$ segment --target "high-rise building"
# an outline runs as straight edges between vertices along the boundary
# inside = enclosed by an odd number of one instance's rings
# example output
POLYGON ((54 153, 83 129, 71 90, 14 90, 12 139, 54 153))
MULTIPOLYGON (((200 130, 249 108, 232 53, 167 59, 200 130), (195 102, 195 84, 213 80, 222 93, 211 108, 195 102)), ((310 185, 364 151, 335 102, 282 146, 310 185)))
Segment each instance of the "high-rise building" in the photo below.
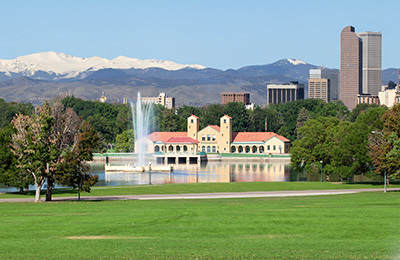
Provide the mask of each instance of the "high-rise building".
POLYGON ((378 32, 369 32, 355 33, 355 29, 351 26, 347 26, 341 31, 340 58, 340 98, 349 109, 353 109, 357 103, 363 103, 363 101, 358 99, 369 95, 374 97, 372 99, 368 97, 368 100, 376 100, 381 87, 381 83, 382 77, 381 70, 382 34, 378 32))
POLYGON ((329 96, 330 84, 329 79, 312 79, 310 78, 308 82, 308 98, 313 99, 321 99, 328 103, 330 98, 329 96))
POLYGON ((231 102, 237 102, 242 103, 245 105, 250 105, 250 93, 222 93, 221 96, 221 101, 223 105, 227 104, 231 102))
POLYGON ((284 103, 297 100, 304 99, 304 84, 300 84, 296 81, 293 81, 289 83, 291 84, 271 84, 267 85, 267 104, 273 104, 284 103))
MULTIPOLYGON (((328 98, 327 102, 335 101, 339 99, 339 70, 335 69, 327 69, 323 67, 315 69, 310 69, 309 74, 309 79, 327 79, 329 80, 328 85, 328 98)), ((310 94, 310 82, 309 85, 309 98, 322 98, 320 97, 311 97, 310 94)))
POLYGON ((348 26, 343 29, 341 33, 340 44, 340 98, 346 106, 350 109, 355 108, 357 101, 357 95, 361 93, 362 79, 362 43, 360 39, 355 32, 355 28, 351 26, 348 26))
POLYGON ((379 32, 364 32, 360 33, 356 33, 362 42, 362 93, 365 94, 378 95, 378 93, 381 89, 382 81, 382 43, 382 34, 379 32))

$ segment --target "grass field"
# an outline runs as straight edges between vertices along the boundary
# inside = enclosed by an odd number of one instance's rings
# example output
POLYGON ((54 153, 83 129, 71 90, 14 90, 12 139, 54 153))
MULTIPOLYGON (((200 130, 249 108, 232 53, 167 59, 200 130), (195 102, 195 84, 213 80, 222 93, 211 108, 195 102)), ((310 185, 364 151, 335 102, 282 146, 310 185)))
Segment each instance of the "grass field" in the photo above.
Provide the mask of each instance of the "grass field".
POLYGON ((126 201, 35 203, 0 203, 0 258, 5 259, 397 259, 400 255, 400 192, 369 192, 357 194, 326 196, 245 199, 126 201))
MULTIPOLYGON (((338 189, 369 188, 378 188, 383 189, 383 185, 379 183, 377 184, 357 184, 322 182, 237 182, 233 183, 209 183, 187 184, 173 184, 151 185, 119 186, 94 187, 91 193, 82 193, 82 196, 96 196, 129 195, 156 194, 171 194, 194 193, 227 192, 265 191, 294 190, 315 190, 338 189)), ((34 198, 34 191, 32 191, 25 195, 12 193, 0 194, 0 199, 5 198, 34 198)), ((54 190, 54 196, 76 196, 78 192, 68 189, 54 190)), ((393 188, 400 188, 400 184, 387 186, 393 188)))

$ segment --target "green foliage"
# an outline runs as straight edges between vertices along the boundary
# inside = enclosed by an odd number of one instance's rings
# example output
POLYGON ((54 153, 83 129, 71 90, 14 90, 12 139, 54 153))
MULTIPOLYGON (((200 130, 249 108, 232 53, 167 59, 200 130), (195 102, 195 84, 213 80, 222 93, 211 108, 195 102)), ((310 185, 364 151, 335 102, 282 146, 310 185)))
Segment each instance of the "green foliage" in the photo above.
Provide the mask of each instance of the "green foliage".
POLYGON ((10 123, 14 116, 20 113, 26 115, 30 115, 33 111, 34 109, 31 103, 22 103, 12 102, 8 103, 4 101, 4 100, 0 98, 0 112, 1 110, 0 117, 0 128, 3 128, 10 124, 10 123))
POLYGON ((395 178, 400 178, 400 171, 399 173, 400 166, 400 151, 400 104, 395 104, 392 108, 384 113, 382 117, 382 124, 377 127, 373 128, 375 134, 372 135, 369 140, 370 151, 370 155, 372 159, 376 174, 382 174, 386 171, 388 176, 395 178))
POLYGON ((134 150, 134 133, 133 129, 129 129, 124 131, 116 137, 116 145, 115 150, 119 152, 133 152, 134 150))
POLYGON ((357 118, 360 114, 369 110, 370 109, 378 107, 378 105, 376 104, 360 103, 362 104, 357 104, 357 106, 350 112, 349 119, 350 122, 355 122, 357 118))
POLYGON ((121 104, 115 105, 106 103, 102 103, 98 101, 85 101, 81 99, 76 98, 71 96, 65 98, 61 101, 65 107, 70 107, 80 116, 85 120, 89 121, 96 131, 100 133, 106 143, 114 143, 116 135, 122 133, 122 131, 126 130, 130 115, 128 106, 121 104))
POLYGON ((31 175, 27 175, 22 173, 20 169, 18 169, 16 165, 17 163, 17 156, 12 152, 10 144, 12 140, 12 134, 15 132, 11 125, 10 125, 0 130, 0 182, 8 186, 13 187, 19 188, 21 193, 23 192, 23 189, 27 188, 29 185, 34 183, 31 175))
POLYGON ((59 184, 72 187, 78 190, 79 198, 80 200, 80 192, 84 191, 86 192, 90 192, 91 188, 98 180, 98 175, 90 175, 90 168, 88 161, 93 161, 93 152, 99 143, 100 137, 94 129, 89 123, 86 122, 82 125, 80 133, 76 136, 76 142, 71 151, 66 151, 63 162, 60 167, 56 176, 56 180, 59 184))

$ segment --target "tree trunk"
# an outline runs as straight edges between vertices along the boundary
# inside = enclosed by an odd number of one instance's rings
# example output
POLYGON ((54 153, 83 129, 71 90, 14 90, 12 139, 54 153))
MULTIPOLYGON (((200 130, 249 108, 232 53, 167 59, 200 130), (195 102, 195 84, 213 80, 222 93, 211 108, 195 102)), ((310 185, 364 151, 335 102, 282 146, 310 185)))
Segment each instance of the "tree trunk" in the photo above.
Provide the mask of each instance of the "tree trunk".
POLYGON ((47 178, 47 186, 48 184, 46 192, 46 199, 44 200, 48 201, 51 201, 52 199, 52 190, 54 182, 49 178, 47 178))
POLYGON ((80 190, 78 190, 78 201, 80 201, 80 190))
POLYGON ((35 201, 36 202, 40 202, 40 195, 42 184, 35 183, 37 184, 35 184, 36 186, 35 201))
POLYGON ((18 188, 20 189, 19 192, 20 194, 24 194, 24 188, 22 187, 18 188))

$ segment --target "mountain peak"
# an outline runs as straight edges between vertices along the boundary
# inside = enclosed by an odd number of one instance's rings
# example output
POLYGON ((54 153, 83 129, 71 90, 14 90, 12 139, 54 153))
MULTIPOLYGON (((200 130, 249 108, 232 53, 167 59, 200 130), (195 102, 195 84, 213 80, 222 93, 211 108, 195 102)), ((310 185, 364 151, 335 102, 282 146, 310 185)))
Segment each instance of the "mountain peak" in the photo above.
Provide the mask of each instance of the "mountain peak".
POLYGON ((17 57, 16 59, 10 60, 0 59, 0 72, 5 72, 6 74, 15 73, 22 73, 23 76, 30 76, 39 71, 42 71, 55 74, 64 77, 69 78, 77 76, 80 73, 88 70, 95 71, 108 68, 115 69, 141 69, 153 67, 161 68, 167 70, 179 70, 185 68, 203 69, 206 67, 199 65, 183 65, 171 61, 159 60, 143 60, 121 56, 111 60, 95 56, 95 57, 84 58, 72 56, 64 53, 51 51, 47 52, 43 52, 17 57))
POLYGON ((307 63, 301 60, 297 59, 287 59, 287 61, 288 61, 292 64, 294 65, 307 64, 307 63))

